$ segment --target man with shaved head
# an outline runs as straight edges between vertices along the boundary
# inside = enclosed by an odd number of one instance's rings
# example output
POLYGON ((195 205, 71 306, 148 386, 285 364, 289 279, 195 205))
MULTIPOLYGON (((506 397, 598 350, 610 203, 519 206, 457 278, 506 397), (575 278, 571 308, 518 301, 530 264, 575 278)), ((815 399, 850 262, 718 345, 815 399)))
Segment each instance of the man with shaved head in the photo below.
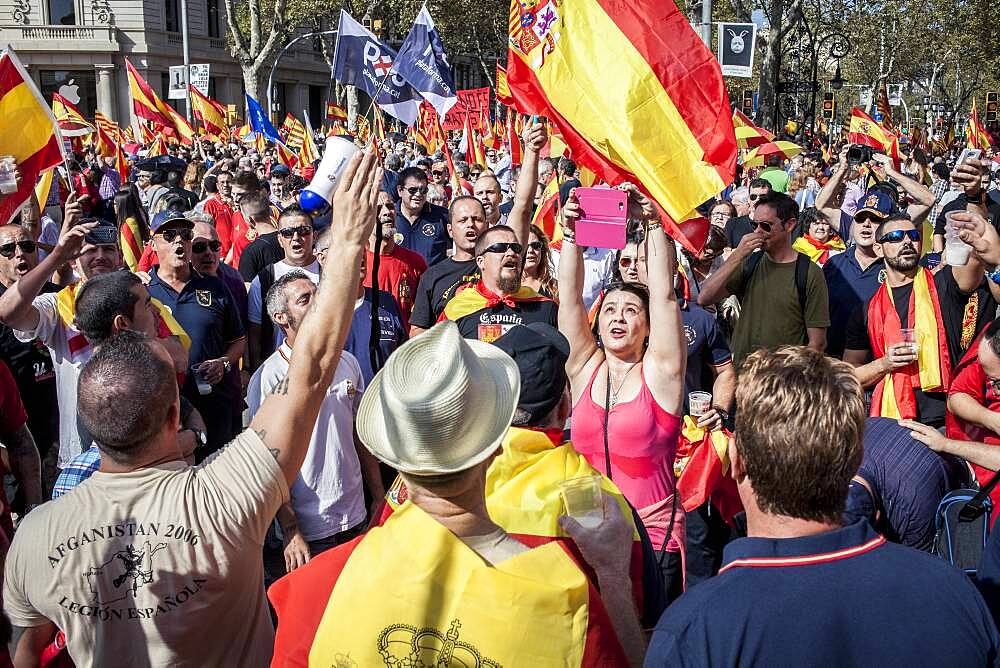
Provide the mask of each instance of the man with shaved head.
POLYGON ((487 228, 507 224, 507 215, 501 212, 500 207, 502 196, 500 184, 495 175, 491 174, 482 174, 474 184, 474 197, 482 203, 486 216, 487 228))

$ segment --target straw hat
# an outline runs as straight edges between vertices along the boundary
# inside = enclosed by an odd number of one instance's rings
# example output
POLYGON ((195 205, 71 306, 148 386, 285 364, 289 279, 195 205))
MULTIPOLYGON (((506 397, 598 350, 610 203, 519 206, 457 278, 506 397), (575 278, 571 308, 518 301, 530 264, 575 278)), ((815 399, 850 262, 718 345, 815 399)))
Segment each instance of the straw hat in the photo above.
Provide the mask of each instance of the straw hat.
POLYGON ((376 458, 403 472, 415 475, 432 475, 463 471, 485 460, 499 447, 512 419, 519 398, 520 380, 517 364, 506 353, 491 344, 462 338, 456 325, 447 320, 395 350, 384 368, 375 376, 363 397, 357 419, 358 436, 376 458))

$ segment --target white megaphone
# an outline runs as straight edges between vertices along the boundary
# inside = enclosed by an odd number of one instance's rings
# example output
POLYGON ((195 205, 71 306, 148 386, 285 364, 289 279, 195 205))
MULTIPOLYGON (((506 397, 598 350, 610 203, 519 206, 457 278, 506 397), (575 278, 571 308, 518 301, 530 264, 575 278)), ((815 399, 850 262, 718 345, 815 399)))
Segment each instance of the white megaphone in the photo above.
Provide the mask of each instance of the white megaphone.
POLYGON ((320 214, 330 207, 332 203, 332 198, 339 178, 352 156, 360 150, 354 143, 344 138, 336 136, 331 136, 326 139, 325 152, 312 180, 308 187, 302 190, 299 195, 299 204, 304 210, 312 215, 320 214))

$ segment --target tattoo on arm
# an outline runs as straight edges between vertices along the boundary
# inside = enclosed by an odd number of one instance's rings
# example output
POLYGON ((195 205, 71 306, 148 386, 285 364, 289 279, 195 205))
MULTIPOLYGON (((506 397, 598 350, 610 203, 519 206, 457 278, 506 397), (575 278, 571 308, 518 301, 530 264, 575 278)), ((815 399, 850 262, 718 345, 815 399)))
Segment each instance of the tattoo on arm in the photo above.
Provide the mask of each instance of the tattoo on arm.
POLYGON ((258 436, 262 441, 266 443, 266 439, 267 431, 262 428, 254 428, 253 430, 258 436))
POLYGON ((285 395, 288 393, 289 385, 289 381, 287 375, 277 384, 271 394, 274 395, 285 395))
POLYGON ((269 451, 274 459, 278 460, 280 454, 280 450, 274 448, 270 448, 269 451))

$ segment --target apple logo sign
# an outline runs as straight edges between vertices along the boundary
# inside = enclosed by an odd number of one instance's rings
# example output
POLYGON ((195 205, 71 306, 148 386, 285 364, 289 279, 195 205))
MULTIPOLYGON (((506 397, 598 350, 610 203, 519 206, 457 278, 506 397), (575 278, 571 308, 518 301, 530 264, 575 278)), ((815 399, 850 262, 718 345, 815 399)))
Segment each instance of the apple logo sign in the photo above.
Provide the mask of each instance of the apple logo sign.
POLYGON ((67 83, 61 86, 58 90, 59 94, 71 103, 75 105, 80 103, 79 86, 74 83, 74 79, 71 78, 67 83))

